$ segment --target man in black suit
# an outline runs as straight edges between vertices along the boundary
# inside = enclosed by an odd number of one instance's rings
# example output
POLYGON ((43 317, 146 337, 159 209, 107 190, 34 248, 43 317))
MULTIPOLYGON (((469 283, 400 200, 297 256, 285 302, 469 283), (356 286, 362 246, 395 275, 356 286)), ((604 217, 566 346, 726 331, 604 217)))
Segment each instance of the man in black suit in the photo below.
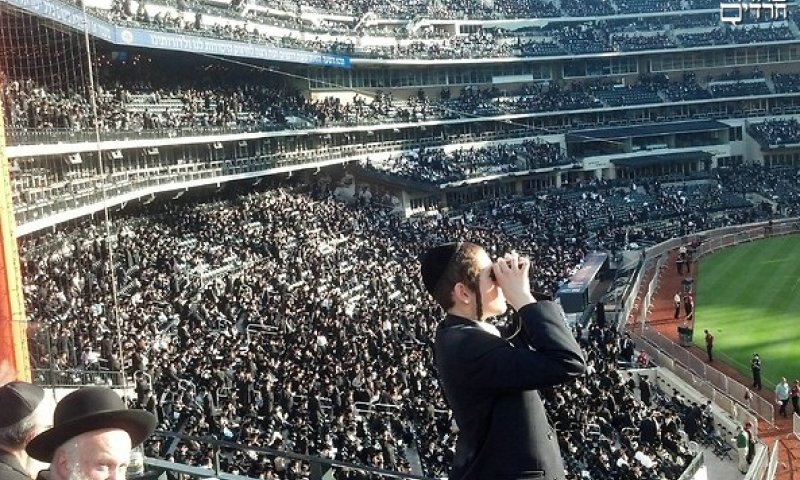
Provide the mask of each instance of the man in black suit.
POLYGON ((755 352, 751 361, 751 369, 754 381, 752 386, 758 390, 762 390, 761 375, 761 361, 759 355, 755 352))
POLYGON ((563 383, 584 373, 585 361, 580 348, 565 323, 561 309, 551 301, 537 301, 529 290, 529 259, 511 253, 493 263, 484 249, 474 244, 458 242, 441 245, 428 251, 422 258, 422 277, 426 289, 448 313, 437 329, 434 349, 436 366, 459 431, 454 461, 449 478, 454 480, 527 479, 565 479, 565 472, 554 429, 548 422, 538 390, 563 383), (498 330, 486 319, 505 313, 508 301, 520 317, 521 332, 528 345, 516 346, 500 336, 498 330))
POLYGON ((642 443, 651 446, 656 446, 659 436, 659 425, 653 417, 648 415, 643 417, 640 421, 639 426, 639 438, 642 443))
POLYGON ((639 376, 639 382, 640 396, 641 400, 648 408, 651 404, 651 390, 649 382, 646 376, 639 376))

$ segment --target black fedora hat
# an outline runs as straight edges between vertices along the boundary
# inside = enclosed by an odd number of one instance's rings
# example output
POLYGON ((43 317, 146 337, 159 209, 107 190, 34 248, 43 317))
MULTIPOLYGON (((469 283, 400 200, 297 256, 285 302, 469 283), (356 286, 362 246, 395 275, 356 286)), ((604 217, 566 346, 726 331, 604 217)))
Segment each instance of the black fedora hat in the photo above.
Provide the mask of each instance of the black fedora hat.
POLYGON ((8 427, 21 421, 32 414, 44 398, 45 391, 39 386, 24 382, 19 382, 15 381, 0 387, 0 428, 8 427))
POLYGON ((97 387, 85 387, 70 393, 58 402, 54 413, 53 427, 32 439, 26 449, 30 456, 43 462, 52 462, 54 451, 68 440, 84 433, 96 430, 113 428, 122 429, 130 435, 132 446, 140 445, 153 431, 156 425, 156 417, 146 411, 127 409, 119 395, 109 388, 97 387))

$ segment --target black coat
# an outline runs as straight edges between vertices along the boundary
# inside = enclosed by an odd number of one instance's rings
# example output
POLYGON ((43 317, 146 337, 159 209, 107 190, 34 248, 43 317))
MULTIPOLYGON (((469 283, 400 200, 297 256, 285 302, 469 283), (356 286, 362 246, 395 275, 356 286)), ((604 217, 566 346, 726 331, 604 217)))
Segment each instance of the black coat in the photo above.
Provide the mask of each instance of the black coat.
POLYGON ((645 417, 640 421, 639 428, 639 433, 640 441, 648 445, 655 445, 658 437, 658 430, 657 425, 653 419, 649 417, 645 417))
POLYGON ((30 480, 28 474, 26 473, 16 457, 7 452, 0 450, 0 480, 30 480))
POLYGON ((516 347, 506 340, 485 331, 476 322, 449 314, 440 324, 435 339, 435 360, 444 391, 459 428, 459 435, 450 480, 526 479, 531 478, 565 479, 564 468, 554 430, 548 421, 537 389, 558 385, 585 372, 585 362, 579 346, 565 323, 560 309, 554 302, 545 301, 523 307, 519 312, 526 340, 531 348, 516 347))

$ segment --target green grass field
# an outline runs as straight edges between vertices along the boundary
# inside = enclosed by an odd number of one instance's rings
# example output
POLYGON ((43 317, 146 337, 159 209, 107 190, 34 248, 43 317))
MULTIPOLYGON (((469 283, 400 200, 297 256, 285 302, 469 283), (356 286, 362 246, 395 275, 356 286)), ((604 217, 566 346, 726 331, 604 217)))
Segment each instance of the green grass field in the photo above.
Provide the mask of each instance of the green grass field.
POLYGON ((734 366, 751 379, 749 363, 753 353, 758 352, 762 360, 762 380, 765 388, 773 389, 779 379, 785 376, 791 382, 800 376, 800 236, 792 235, 783 237, 757 241, 726 249, 701 258, 697 276, 696 313, 694 343, 705 349, 703 329, 709 329, 715 338, 714 346, 715 358, 734 366))

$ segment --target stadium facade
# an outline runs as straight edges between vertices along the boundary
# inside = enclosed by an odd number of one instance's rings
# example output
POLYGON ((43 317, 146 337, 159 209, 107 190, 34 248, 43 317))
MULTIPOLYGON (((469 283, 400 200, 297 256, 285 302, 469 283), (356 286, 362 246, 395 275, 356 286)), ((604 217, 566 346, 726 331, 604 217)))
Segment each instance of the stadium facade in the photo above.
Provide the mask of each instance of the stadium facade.
MULTIPOLYGON (((309 36, 302 25, 351 25, 346 17, 329 12, 302 12, 292 42, 324 52, 275 47, 260 53, 247 37, 249 49, 234 51, 217 44, 211 25, 257 32, 286 43, 287 30, 272 25, 254 9, 248 16, 228 5, 200 4, 210 10, 193 30, 186 25, 183 32, 156 22, 159 15, 193 16, 170 5, 148 4, 149 21, 115 12, 119 2, 88 2, 86 22, 77 5, 58 2, 7 2, 2 5, 12 27, 36 26, 36 31, 52 29, 79 45, 81 33, 72 31, 85 25, 98 56, 110 58, 148 56, 164 70, 177 58, 186 63, 243 62, 257 69, 280 72, 280 80, 312 102, 335 98, 337 102, 370 104, 390 95, 379 116, 351 114, 321 121, 308 115, 290 116, 277 124, 245 123, 235 119, 222 128, 107 128, 96 138, 91 130, 8 126, 20 234, 32 232, 65 218, 96 212, 101 189, 113 204, 200 185, 356 162, 374 162, 420 148, 476 147, 530 139, 559 144, 569 157, 561 165, 530 169, 516 166, 500 175, 476 175, 433 188, 392 188, 406 212, 473 199, 534 191, 590 179, 695 172, 739 162, 795 165, 799 154, 784 141, 771 145, 748 127, 768 117, 792 117, 800 105, 800 83, 797 79, 798 35, 792 18, 758 22, 754 19, 734 28, 719 23, 718 11, 709 5, 672 11, 665 6, 642 3, 636 12, 609 11, 605 16, 579 17, 567 7, 537 19, 404 20, 365 17, 350 33, 309 36), (392 28, 397 37, 369 33, 371 28, 392 28), (100 157, 104 158, 107 180, 98 177, 100 157), (52 179, 36 179, 33 172, 51 171, 52 179), (158 37, 159 32, 178 39, 171 43, 158 37)), ((124 107, 135 112, 149 109, 146 95, 134 95, 124 107)), ((180 101, 163 99, 164 109, 181 109, 180 101)), ((15 71, 13 58, 8 60, 8 82, 15 71)))
MULTIPOLYGON (((703 177, 711 170, 745 164, 794 167, 800 166, 800 66, 800 31, 792 16, 793 3, 784 18, 748 19, 736 27, 720 23, 718 6, 710 2, 631 1, 531 2, 520 12, 508 2, 470 4, 471 11, 454 13, 442 2, 430 2, 426 11, 408 13, 388 3, 369 13, 347 5, 324 7, 220 0, 175 2, 0 0, 4 56, 0 60, 13 212, 19 237, 44 233, 60 223, 134 205, 176 200, 187 192, 240 182, 256 185, 263 177, 315 176, 321 171, 341 180, 343 195, 355 196, 363 184, 394 199, 396 211, 408 216, 489 199, 522 198, 594 180, 703 177), (231 84, 217 92, 185 87, 200 71, 231 84), (468 158, 469 166, 454 172, 440 166, 453 158, 468 158), (409 174, 403 164, 417 165, 409 174)), ((744 208, 737 198, 721 198, 720 212, 744 208)))

